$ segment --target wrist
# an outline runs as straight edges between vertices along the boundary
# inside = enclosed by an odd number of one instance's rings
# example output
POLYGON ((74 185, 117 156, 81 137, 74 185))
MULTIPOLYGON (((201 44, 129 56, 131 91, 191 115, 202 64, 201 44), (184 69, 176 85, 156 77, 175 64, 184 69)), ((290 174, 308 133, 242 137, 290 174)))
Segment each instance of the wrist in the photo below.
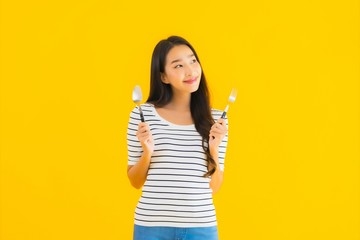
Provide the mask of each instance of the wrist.
POLYGON ((144 158, 149 160, 151 158, 152 154, 152 152, 147 150, 144 150, 142 154, 143 158, 144 158))
POLYGON ((213 157, 218 156, 219 148, 217 147, 210 147, 209 151, 210 153, 213 157))

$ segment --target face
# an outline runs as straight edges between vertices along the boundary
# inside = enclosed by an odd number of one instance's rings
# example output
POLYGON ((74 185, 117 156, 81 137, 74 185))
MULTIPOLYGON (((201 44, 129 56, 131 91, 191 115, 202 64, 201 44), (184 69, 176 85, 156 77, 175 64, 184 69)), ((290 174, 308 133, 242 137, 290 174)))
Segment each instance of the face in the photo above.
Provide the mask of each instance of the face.
POLYGON ((165 65, 165 71, 162 75, 162 81, 166 84, 170 84, 172 88, 174 94, 181 93, 190 93, 194 92, 198 89, 202 72, 201 67, 194 54, 190 48, 186 45, 177 45, 172 48, 169 52, 166 58, 165 65))

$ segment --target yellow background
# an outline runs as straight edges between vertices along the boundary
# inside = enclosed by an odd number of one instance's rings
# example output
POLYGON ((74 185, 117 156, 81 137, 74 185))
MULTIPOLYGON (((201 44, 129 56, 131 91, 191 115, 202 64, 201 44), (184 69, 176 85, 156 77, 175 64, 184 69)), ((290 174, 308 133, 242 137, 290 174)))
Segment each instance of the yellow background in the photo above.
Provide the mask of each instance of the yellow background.
POLYGON ((322 239, 360 240, 359 177, 359 80, 360 76, 359 17, 359 0, 335 1, 322 0, 282 1, 120 1, 101 0, 95 1, 1 1, 1 240, 36 239, 132 239, 133 214, 140 192, 131 187, 126 176, 127 157, 126 144, 126 131, 129 114, 134 105, 131 100, 131 91, 137 83, 143 88, 144 97, 148 97, 151 52, 156 43, 161 39, 173 34, 183 36, 193 44, 198 53, 211 88, 213 107, 223 109, 232 86, 239 89, 238 98, 229 111, 230 126, 224 185, 215 198, 219 227, 220 239, 273 240, 322 239))

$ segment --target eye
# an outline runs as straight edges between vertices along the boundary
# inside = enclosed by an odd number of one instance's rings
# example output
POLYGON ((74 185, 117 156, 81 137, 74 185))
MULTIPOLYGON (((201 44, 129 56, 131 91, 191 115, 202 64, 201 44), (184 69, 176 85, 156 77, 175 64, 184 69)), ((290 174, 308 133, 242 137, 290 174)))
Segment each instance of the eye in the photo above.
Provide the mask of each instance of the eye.
POLYGON ((192 58, 191 63, 196 63, 197 61, 197 59, 193 59, 192 58))
POLYGON ((183 66, 180 64, 177 65, 173 68, 179 68, 183 66))

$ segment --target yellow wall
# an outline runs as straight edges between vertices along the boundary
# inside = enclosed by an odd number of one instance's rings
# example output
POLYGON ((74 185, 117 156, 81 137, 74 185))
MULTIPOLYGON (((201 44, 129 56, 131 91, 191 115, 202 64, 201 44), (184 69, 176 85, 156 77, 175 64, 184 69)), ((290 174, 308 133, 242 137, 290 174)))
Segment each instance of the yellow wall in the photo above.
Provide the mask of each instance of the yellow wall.
POLYGON ((359 81, 360 76, 359 25, 359 0, 335 1, 322 0, 306 1, 271 0, 267 1, 99 1, 15 1, 2 1, 1 18, 1 240, 35 239, 39 240, 72 239, 131 239, 134 210, 140 191, 131 188, 126 175, 127 156, 126 147, 126 131, 129 112, 134 106, 131 100, 131 91, 136 83, 142 86, 146 98, 148 94, 151 51, 157 41, 172 34, 184 36, 194 45, 199 55, 212 90, 213 107, 224 108, 232 86, 239 88, 239 97, 229 110, 230 131, 224 185, 215 198, 221 239, 273 240, 327 239, 355 240, 360 238, 359 181, 359 81))

